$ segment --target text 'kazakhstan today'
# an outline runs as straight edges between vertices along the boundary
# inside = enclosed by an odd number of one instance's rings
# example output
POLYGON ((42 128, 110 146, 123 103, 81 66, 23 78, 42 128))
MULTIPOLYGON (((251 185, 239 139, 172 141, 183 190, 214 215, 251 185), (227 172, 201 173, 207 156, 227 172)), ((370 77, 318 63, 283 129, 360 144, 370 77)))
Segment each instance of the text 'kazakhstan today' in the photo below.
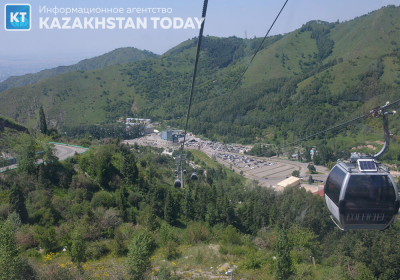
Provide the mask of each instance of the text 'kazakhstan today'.
POLYGON ((130 17, 82 17, 84 18, 76 17, 60 17, 62 18, 54 17, 39 17, 39 28, 42 29, 145 29, 149 28, 158 29, 158 28, 165 29, 200 29, 201 25, 205 18, 198 19, 197 17, 192 18, 190 17, 186 18, 174 17, 173 18, 167 17, 150 17, 149 21, 147 17, 138 17, 134 18, 130 17))

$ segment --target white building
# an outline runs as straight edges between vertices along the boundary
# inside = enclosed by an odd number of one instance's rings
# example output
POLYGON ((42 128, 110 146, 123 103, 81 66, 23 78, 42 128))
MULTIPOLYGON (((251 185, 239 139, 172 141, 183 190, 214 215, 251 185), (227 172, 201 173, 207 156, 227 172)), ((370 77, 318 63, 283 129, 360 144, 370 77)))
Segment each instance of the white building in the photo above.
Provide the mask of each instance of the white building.
POLYGON ((143 124, 150 124, 152 123, 151 119, 132 118, 126 118, 126 125, 143 124))

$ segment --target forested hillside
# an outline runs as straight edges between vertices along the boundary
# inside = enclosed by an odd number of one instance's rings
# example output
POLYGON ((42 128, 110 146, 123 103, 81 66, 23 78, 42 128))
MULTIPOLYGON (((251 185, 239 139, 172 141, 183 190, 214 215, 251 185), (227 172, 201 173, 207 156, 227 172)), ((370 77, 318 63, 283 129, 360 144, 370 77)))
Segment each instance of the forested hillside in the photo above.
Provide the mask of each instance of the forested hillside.
MULTIPOLYGON (((207 279, 213 276, 222 276, 227 267, 219 269, 225 262, 235 269, 235 278, 252 279, 294 278, 299 279, 395 279, 400 272, 398 268, 400 244, 398 237, 399 223, 384 232, 370 231, 342 232, 330 221, 329 213, 322 198, 302 189, 287 188, 282 194, 260 187, 253 181, 246 181, 239 175, 213 161, 199 151, 188 152, 188 159, 200 165, 198 181, 190 181, 191 167, 187 164, 186 189, 174 189, 174 159, 161 153, 161 149, 116 144, 115 140, 105 139, 102 143, 90 146, 90 151, 63 162, 49 161, 32 169, 25 168, 27 160, 15 171, 0 178, 0 217, 1 221, 0 236, 2 244, 9 244, 0 250, 0 265, 8 268, 0 271, 2 278, 45 279, 128 279, 141 279, 146 276, 156 276, 160 279, 186 279, 192 277, 207 279)), ((32 148, 24 142, 19 143, 27 155, 32 148)), ((77 144, 84 145, 89 143, 85 140, 77 144)))

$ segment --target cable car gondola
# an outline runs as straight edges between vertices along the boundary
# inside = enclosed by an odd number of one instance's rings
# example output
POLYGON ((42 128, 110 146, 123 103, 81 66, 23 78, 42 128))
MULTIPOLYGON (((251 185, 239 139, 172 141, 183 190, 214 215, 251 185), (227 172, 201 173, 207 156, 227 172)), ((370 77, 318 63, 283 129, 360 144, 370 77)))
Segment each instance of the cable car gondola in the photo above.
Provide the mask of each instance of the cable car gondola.
POLYGON ((187 172, 185 168, 183 171, 183 174, 186 174, 187 172))
POLYGON ((191 176, 192 181, 193 180, 197 180, 198 178, 197 173, 195 172, 193 172, 191 176))
POLYGON ((181 187, 181 181, 178 179, 176 179, 174 183, 174 187, 179 188, 181 187))
POLYGON ((388 169, 381 163, 376 160, 386 151, 389 145, 389 137, 387 113, 380 113, 384 120, 385 143, 381 151, 375 155, 370 156, 355 154, 352 155, 349 163, 345 163, 339 160, 329 174, 324 189, 326 205, 331 213, 331 218, 336 225, 342 230, 357 229, 382 230, 388 228, 391 224, 396 222, 399 209, 399 203, 398 190, 395 182, 388 169))

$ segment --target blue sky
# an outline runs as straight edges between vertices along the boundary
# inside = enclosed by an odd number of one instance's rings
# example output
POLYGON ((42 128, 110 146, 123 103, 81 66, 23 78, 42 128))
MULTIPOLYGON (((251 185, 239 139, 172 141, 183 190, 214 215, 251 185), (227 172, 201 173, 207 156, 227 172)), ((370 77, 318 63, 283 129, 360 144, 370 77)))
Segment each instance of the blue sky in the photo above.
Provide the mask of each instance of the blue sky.
MULTIPOLYGON (((25 32, 12 32, 4 30, 4 26, 0 28, 0 64, 5 61, 13 61, 17 59, 48 60, 61 64, 99 55, 117 48, 130 46, 151 51, 160 55, 186 39, 198 36, 198 30, 189 29, 167 30, 161 29, 155 30, 151 28, 144 30, 49 30, 39 29, 39 16, 55 17, 53 14, 39 14, 39 6, 82 8, 88 7, 95 8, 120 8, 139 7, 172 8, 172 14, 143 14, 139 15, 131 14, 121 16, 142 17, 163 16, 184 18, 201 16, 203 0, 139 0, 135 1, 129 0, 79 0, 60 1, 40 0, 16 1, 16 3, 29 3, 32 7, 32 30, 25 32)), ((204 34, 223 37, 232 36, 244 37, 246 30, 248 38, 264 36, 270 25, 283 4, 285 0, 245 0, 210 0, 207 15, 204 34)), ((289 0, 288 4, 272 30, 270 35, 286 33, 295 30, 308 21, 317 19, 331 22, 337 20, 342 21, 351 19, 390 4, 400 5, 400 0, 337 0, 333 1, 309 0, 289 0)), ((2 4, 0 15, 0 25, 4 25, 4 7, 2 4)), ((111 14, 89 16, 107 17, 116 16, 111 14)), ((78 16, 82 18, 87 15, 68 15, 72 17, 78 16)))

